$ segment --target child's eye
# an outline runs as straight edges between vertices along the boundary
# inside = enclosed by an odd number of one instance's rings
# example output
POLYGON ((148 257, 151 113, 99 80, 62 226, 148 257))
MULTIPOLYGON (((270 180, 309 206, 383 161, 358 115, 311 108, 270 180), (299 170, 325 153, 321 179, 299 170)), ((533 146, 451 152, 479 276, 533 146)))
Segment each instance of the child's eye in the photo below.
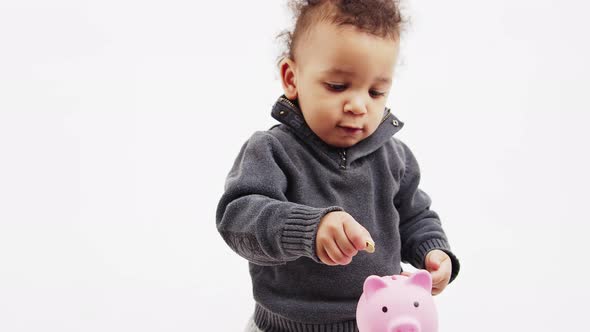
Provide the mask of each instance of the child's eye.
POLYGON ((333 91, 337 91, 338 92, 343 91, 346 89, 346 85, 342 84, 325 83, 325 84, 328 88, 329 89, 333 91))
POLYGON ((378 91, 374 90, 371 90, 370 92, 371 96, 376 97, 384 96, 386 94, 383 92, 378 91))

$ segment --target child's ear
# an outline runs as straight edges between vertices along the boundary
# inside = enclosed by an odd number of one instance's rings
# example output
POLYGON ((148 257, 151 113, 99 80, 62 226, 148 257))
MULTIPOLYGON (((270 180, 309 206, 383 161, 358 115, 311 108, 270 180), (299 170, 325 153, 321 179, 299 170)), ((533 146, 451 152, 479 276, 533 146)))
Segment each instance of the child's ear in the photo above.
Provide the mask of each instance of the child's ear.
POLYGON ((280 74, 283 88, 285 96, 289 99, 294 100, 297 98, 297 93, 296 78, 295 74, 296 66, 295 62, 291 58, 286 57, 281 60, 279 66, 280 74))

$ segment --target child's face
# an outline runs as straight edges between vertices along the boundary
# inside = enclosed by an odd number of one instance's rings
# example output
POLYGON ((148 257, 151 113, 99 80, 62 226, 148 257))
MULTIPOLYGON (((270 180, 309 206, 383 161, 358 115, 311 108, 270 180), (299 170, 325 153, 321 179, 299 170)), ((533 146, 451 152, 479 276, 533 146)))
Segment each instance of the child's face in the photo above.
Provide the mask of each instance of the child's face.
POLYGON ((316 23, 309 34, 300 39, 296 51, 296 62, 286 58, 281 64, 281 75, 286 96, 290 99, 297 98, 306 122, 315 134, 328 144, 338 147, 350 147, 371 135, 380 123, 383 115, 386 100, 390 89, 398 53, 398 42, 392 39, 378 37, 361 31, 352 26, 338 26, 327 23, 316 23))

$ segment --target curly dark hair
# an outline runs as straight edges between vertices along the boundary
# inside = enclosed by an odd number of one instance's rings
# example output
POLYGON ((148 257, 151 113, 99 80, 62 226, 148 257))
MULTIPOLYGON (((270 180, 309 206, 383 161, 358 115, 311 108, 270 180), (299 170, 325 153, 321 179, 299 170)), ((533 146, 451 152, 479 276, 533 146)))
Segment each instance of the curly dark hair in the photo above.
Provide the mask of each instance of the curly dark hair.
POLYGON ((295 48, 301 36, 309 31, 313 24, 320 22, 327 22, 339 25, 351 25, 363 31, 376 36, 398 40, 401 34, 402 26, 405 22, 400 12, 399 5, 399 0, 289 0, 289 6, 293 13, 295 24, 293 31, 283 31, 277 37, 285 40, 286 49, 279 57, 278 62, 284 57, 295 58, 295 48))

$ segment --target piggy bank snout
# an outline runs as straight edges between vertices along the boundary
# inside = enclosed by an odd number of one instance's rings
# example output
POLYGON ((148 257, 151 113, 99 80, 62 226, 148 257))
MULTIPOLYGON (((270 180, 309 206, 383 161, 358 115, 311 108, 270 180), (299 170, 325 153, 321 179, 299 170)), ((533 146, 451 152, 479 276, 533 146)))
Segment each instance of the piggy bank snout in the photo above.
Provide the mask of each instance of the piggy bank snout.
POLYGON ((416 320, 409 318, 404 318, 393 321, 390 326, 391 326, 388 332, 421 332, 420 326, 418 322, 416 320))

